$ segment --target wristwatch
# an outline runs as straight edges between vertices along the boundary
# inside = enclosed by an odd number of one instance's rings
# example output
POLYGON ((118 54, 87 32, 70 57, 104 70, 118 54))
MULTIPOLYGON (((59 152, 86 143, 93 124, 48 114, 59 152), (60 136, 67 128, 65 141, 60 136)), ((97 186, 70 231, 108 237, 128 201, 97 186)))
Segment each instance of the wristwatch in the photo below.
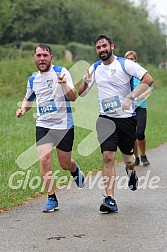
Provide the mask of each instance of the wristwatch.
POLYGON ((129 99, 133 101, 134 101, 135 98, 131 97, 133 96, 129 96, 128 99, 129 99))

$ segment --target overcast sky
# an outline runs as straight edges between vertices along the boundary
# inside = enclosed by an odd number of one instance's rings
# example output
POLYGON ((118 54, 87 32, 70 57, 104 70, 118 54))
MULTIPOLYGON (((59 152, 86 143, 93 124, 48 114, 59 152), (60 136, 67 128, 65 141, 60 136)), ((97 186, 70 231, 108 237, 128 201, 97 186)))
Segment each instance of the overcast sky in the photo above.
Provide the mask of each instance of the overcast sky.
MULTIPOLYGON (((160 21, 161 20, 165 23, 167 23, 167 0, 147 0, 148 2, 148 8, 149 12, 151 15, 152 16, 155 12, 155 16, 160 17, 160 21)), ((132 0, 130 1, 136 3, 134 4, 139 4, 140 2, 140 0, 132 0)))

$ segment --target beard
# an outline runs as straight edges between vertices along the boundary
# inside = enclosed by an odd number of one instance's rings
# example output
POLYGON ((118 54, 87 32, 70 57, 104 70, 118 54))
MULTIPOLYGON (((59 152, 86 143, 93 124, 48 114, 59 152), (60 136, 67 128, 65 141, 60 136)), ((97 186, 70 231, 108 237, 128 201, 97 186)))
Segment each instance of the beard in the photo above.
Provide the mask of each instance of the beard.
POLYGON ((100 52, 102 53, 98 54, 99 58, 103 61, 105 61, 109 60, 112 55, 112 50, 108 52, 100 52))
POLYGON ((39 71, 44 72, 50 71, 49 70, 51 66, 51 63, 39 63, 41 64, 36 64, 39 71))

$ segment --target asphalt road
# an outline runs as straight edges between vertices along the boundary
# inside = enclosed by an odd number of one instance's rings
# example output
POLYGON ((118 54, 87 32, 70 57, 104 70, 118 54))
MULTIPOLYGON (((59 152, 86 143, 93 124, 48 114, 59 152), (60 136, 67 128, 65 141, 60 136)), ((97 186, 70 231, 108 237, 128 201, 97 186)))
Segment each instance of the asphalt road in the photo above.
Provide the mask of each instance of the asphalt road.
POLYGON ((139 189, 135 192, 126 187, 123 179, 126 175, 123 163, 116 165, 118 179, 116 183, 116 193, 115 197, 119 208, 119 213, 104 214, 99 212, 99 207, 103 198, 104 190, 100 188, 100 176, 93 187, 92 182, 95 177, 87 181, 84 189, 78 189, 74 183, 70 190, 65 188, 57 192, 59 203, 59 210, 53 213, 46 214, 41 212, 41 208, 46 202, 46 196, 34 200, 18 208, 0 214, 0 251, 23 252, 37 251, 44 252, 50 252, 54 251, 59 252, 99 252, 103 251, 110 252, 167 252, 167 145, 165 144, 146 152, 151 163, 151 167, 145 167, 141 166, 137 167, 137 171, 139 178, 139 189))

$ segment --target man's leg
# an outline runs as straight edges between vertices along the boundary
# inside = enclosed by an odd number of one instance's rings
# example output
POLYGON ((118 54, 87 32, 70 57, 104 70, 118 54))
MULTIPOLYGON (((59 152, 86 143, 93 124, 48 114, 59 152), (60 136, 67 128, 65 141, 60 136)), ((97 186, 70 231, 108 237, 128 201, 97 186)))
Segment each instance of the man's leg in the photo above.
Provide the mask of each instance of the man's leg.
POLYGON ((145 151, 146 153, 146 142, 145 133, 147 117, 147 110, 144 108, 139 108, 138 112, 137 129, 137 135, 139 150, 140 148, 141 161, 143 164, 143 166, 147 166, 151 164, 150 163, 148 160, 145 151))
POLYGON ((142 164, 143 162, 143 166, 147 166, 151 164, 150 163, 147 158, 146 153, 146 138, 142 139, 144 140, 138 140, 138 145, 140 149, 141 159, 142 164))
POLYGON ((135 140, 134 147, 135 161, 135 166, 138 166, 140 164, 140 160, 138 150, 138 140, 135 140))
POLYGON ((66 152, 61 150, 57 148, 57 155, 59 163, 62 169, 72 171, 70 172, 75 172, 76 170, 76 163, 75 161, 71 159, 71 152, 66 152))
POLYGON ((52 152, 53 144, 51 143, 48 143, 40 145, 37 148, 39 154, 40 164, 40 172, 41 178, 43 182, 47 193, 50 195, 54 193, 54 188, 52 174, 51 168, 52 162, 52 152))
POLYGON ((69 170, 75 181, 78 187, 80 188, 84 187, 85 183, 84 175, 83 174, 78 165, 75 161, 71 159, 71 150, 70 152, 66 152, 61 150, 57 148, 57 154, 59 163, 61 167, 65 170, 69 170))
POLYGON ((115 168, 114 164, 115 162, 115 158, 116 152, 112 151, 104 151, 103 154, 103 165, 102 172, 106 194, 107 196, 103 199, 103 203, 100 206, 100 211, 103 212, 109 212, 107 213, 113 212, 117 212, 118 210, 118 208, 115 200, 114 199, 114 194, 115 176, 115 168))
POLYGON ((43 182, 43 186, 44 186, 46 191, 48 195, 48 200, 47 204, 43 207, 42 211, 45 212, 50 212, 54 211, 58 209, 58 202, 55 194, 54 187, 54 178, 53 178, 51 169, 52 163, 52 152, 53 144, 51 143, 45 143, 47 144, 38 145, 37 149, 39 154, 40 164, 40 172, 41 178, 43 182))
POLYGON ((115 162, 115 158, 116 152, 108 151, 104 151, 103 154, 103 164, 102 173, 104 180, 104 184, 107 196, 110 196, 114 198, 114 193, 115 175, 115 168, 114 164, 115 162))
POLYGON ((134 154, 130 155, 123 154, 121 151, 122 160, 124 161, 124 162, 126 166, 126 168, 125 166, 127 174, 129 177, 129 182, 128 184, 130 189, 133 191, 137 190, 138 184, 138 178, 136 174, 136 172, 134 168, 135 168, 135 156, 134 154))
POLYGON ((146 139, 145 138, 142 140, 137 140, 140 151, 140 153, 143 157, 145 155, 146 143, 146 139))
POLYGON ((114 199, 114 195, 115 175, 115 166, 114 166, 117 147, 117 138, 116 127, 115 123, 111 118, 104 116, 100 116, 97 120, 96 126, 98 138, 101 148, 101 153, 103 153, 103 165, 102 169, 103 181, 105 187, 106 195, 107 195, 103 200, 102 204, 100 206, 100 211, 103 212, 109 212, 107 213, 113 212, 117 212, 118 208, 116 203, 114 199))

